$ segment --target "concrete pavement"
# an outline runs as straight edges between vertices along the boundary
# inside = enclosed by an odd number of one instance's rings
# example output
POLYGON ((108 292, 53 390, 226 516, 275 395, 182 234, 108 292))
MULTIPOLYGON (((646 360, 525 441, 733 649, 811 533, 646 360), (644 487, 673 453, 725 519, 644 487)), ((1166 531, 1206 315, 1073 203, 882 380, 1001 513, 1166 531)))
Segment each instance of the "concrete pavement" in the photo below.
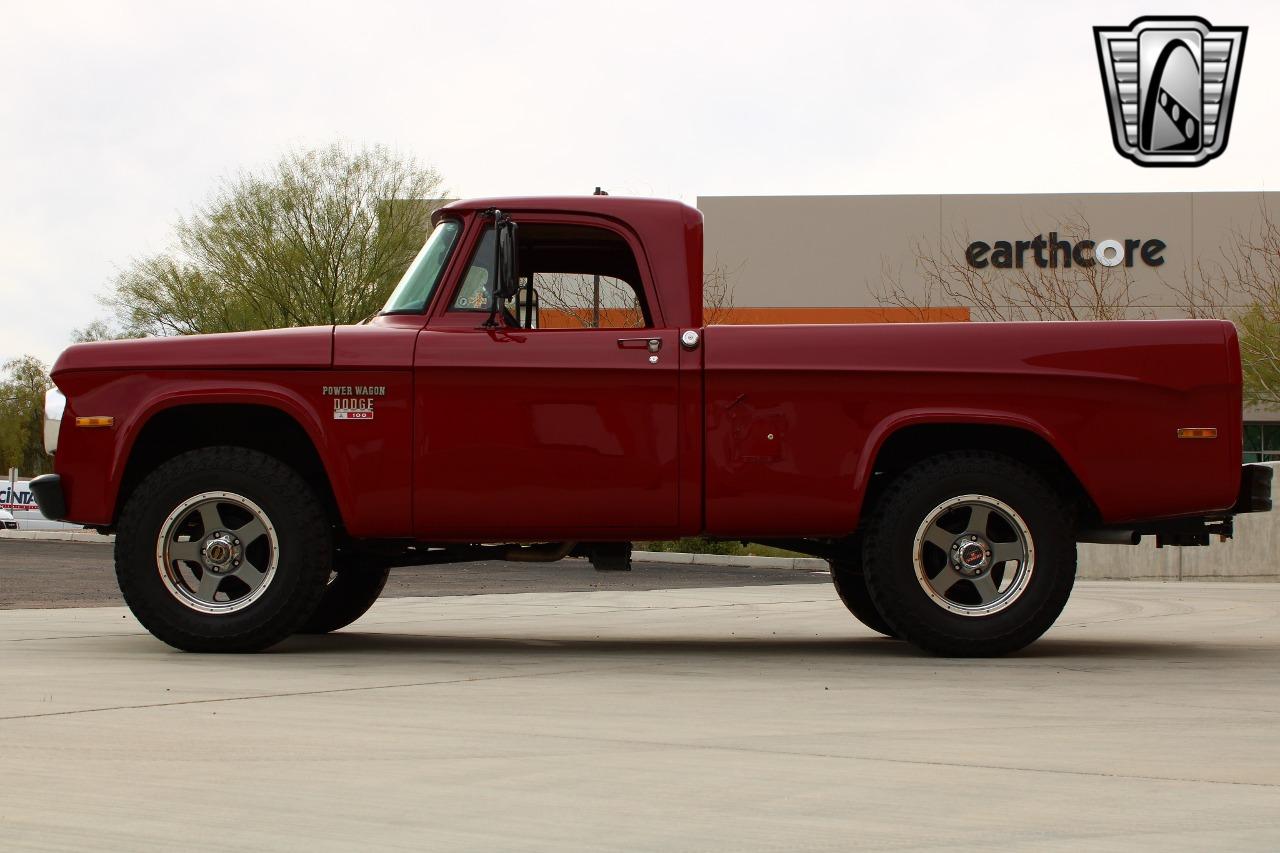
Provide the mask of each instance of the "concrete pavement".
POLYGON ((46 850, 700 850, 1277 849, 1280 835, 1280 584, 1082 583, 1058 627, 1024 654, 997 661, 931 659, 860 628, 822 585, 392 599, 339 635, 290 640, 273 653, 237 657, 182 655, 153 640, 120 608, 0 611, 0 848, 46 850))

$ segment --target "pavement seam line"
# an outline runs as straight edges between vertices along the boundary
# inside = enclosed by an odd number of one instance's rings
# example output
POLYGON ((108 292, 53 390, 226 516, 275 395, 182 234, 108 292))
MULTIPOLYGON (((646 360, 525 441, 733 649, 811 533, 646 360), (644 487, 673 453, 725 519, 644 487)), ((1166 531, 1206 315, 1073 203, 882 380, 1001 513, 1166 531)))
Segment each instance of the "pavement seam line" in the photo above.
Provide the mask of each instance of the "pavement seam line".
POLYGON ((1041 768, 1006 765, 935 761, 916 759, 899 759, 877 756, 771 749, 746 746, 640 740, 621 738, 604 738, 580 735, 562 735, 538 733, 531 737, 594 742, 613 745, 644 746, 663 749, 698 749, 712 751, 747 752, 768 755, 876 762, 916 766, 939 767, 1079 776, 1097 778, 1194 784, 1244 786, 1271 789, 1280 787, 1277 783, 1187 778, 1049 768, 1041 768))
POLYGON ((128 705, 111 706, 19 715, 0 716, 0 721, 34 719, 127 710, 142 710, 193 705, 324 695, 445 685, 451 685, 546 676, 571 675, 592 672, 593 668, 530 673, 519 673, 417 682, 353 687, 208 698, 128 705))

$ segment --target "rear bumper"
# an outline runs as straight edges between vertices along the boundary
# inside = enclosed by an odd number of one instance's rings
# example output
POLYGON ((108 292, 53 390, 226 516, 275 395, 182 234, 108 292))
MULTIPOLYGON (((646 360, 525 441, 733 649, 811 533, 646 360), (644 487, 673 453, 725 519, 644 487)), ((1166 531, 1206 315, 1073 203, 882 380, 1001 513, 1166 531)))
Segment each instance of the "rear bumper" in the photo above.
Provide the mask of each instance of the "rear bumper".
POLYGON ((1274 470, 1270 465, 1247 464, 1242 467, 1240 485, 1236 503, 1224 513, 1149 521, 1131 525, 1079 530, 1075 538, 1079 542, 1102 544, 1117 544, 1138 545, 1144 535, 1155 535, 1158 548, 1166 545, 1187 546, 1207 546, 1214 534, 1226 539, 1234 535, 1233 517, 1237 515, 1272 511, 1273 507, 1272 488, 1274 470))
POLYGON ((66 520, 66 503, 60 476, 56 474, 45 474, 30 480, 29 487, 41 512, 48 520, 66 520))
POLYGON ((1232 514, 1239 514, 1271 511, 1273 507, 1272 492, 1273 468, 1267 465, 1249 464, 1242 467, 1240 488, 1237 501, 1231 510, 1232 514))

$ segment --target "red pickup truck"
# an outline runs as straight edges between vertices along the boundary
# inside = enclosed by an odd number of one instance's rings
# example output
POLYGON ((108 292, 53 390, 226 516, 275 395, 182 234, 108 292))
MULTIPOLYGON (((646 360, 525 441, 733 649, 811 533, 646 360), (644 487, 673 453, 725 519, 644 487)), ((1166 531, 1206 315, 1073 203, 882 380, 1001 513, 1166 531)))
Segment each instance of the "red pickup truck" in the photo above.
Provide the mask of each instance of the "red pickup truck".
POLYGON ((1231 535, 1234 514, 1270 510, 1270 468, 1242 465, 1241 372, 1236 334, 1227 321, 703 326, 702 215, 679 202, 601 197, 507 198, 453 203, 436 212, 432 234, 379 315, 360 325, 81 344, 68 348, 55 363, 46 432, 57 471, 30 484, 45 515, 115 532, 116 573, 126 601, 142 624, 166 643, 191 651, 258 651, 298 632, 327 632, 350 623, 372 606, 392 567, 496 558, 537 561, 584 556, 601 569, 628 568, 631 542, 695 535, 774 544, 828 559, 839 597, 866 626, 944 655, 1000 655, 1026 646, 1049 628, 1068 600, 1076 569, 1076 542, 1135 543, 1144 534, 1181 547, 1231 535), (572 303, 566 280, 605 290, 607 299, 572 303))

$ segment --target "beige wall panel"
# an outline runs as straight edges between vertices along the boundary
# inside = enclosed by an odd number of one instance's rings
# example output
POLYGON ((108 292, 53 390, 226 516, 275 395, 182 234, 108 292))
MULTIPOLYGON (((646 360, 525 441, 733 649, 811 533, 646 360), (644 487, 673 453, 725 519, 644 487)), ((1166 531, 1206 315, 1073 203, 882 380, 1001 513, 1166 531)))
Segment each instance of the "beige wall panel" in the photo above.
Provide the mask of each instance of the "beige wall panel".
MULTIPOLYGON (((1239 237, 1254 239, 1260 236, 1267 214, 1275 221, 1280 219, 1280 193, 1204 193, 1195 195, 1193 221, 1195 254, 1199 262, 1198 272, 1211 278, 1229 273, 1228 258, 1235 251, 1239 237)), ((1242 295, 1237 294, 1232 304, 1245 304, 1242 295)))
POLYGON ((882 261, 904 268, 904 275, 915 276, 908 252, 914 239, 936 239, 939 211, 938 196, 819 196, 811 197, 712 197, 697 200, 706 221, 705 261, 708 269, 717 264, 732 274, 736 306, 877 306, 869 289, 882 279, 882 261))
POLYGON ((1151 268, 1138 259, 1129 271, 1137 311, 1148 317, 1184 317, 1178 293, 1197 265, 1220 267, 1223 249, 1231 247, 1233 229, 1257 230, 1262 222, 1261 205, 1265 200, 1280 218, 1280 193, 1119 193, 1105 194, 753 197, 706 197, 697 201, 706 218, 706 262, 731 272, 736 306, 827 306, 878 307, 885 291, 884 270, 894 271, 908 296, 923 302, 925 289, 916 261, 917 252, 941 253, 961 263, 967 242, 1028 239, 1054 231, 1080 219, 1088 223, 1091 240, 1158 238, 1166 242, 1163 265, 1151 268))

